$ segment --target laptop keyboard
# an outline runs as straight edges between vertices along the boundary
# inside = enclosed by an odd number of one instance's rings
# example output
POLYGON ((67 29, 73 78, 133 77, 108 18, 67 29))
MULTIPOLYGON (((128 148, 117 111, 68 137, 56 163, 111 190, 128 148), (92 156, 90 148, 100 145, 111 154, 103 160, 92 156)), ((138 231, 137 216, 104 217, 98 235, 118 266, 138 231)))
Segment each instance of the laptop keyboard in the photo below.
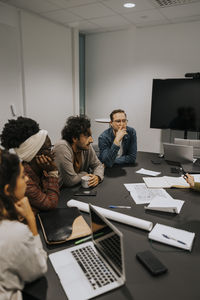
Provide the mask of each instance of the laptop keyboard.
POLYGON ((83 271, 85 275, 89 281, 94 290, 95 290, 103 286, 105 286, 117 280, 116 278, 110 271, 102 260, 94 250, 91 246, 86 246, 86 247, 75 250, 71 252, 74 257, 83 271))
POLYGON ((121 252, 119 251, 120 247, 120 241, 118 236, 116 235, 114 235, 106 239, 99 241, 100 247, 101 245, 104 250, 104 251, 108 257, 109 257, 113 260, 115 264, 119 269, 120 270, 122 269, 121 252))

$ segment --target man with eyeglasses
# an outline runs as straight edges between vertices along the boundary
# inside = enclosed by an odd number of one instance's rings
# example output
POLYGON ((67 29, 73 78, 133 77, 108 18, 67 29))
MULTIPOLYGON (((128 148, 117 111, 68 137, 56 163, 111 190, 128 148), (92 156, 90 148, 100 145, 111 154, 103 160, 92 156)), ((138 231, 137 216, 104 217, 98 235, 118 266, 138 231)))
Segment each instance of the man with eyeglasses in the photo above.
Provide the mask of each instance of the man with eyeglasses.
POLYGON ((137 149, 137 140, 136 133, 135 129, 127 126, 127 117, 125 111, 120 109, 112 111, 110 115, 110 127, 106 130, 99 136, 98 143, 99 148, 100 152, 99 158, 107 167, 111 167, 115 164, 126 164, 134 163, 136 159, 137 149))
POLYGON ((56 143, 54 147, 55 155, 55 160, 58 167, 60 176, 59 180, 60 186, 73 186, 81 182, 81 178, 86 175, 90 176, 89 177, 88 186, 93 187, 99 184, 103 180, 104 176, 104 167, 98 158, 91 144, 93 140, 91 132, 91 127, 90 120, 83 116, 73 116, 68 118, 66 124, 61 133, 62 139, 56 143))

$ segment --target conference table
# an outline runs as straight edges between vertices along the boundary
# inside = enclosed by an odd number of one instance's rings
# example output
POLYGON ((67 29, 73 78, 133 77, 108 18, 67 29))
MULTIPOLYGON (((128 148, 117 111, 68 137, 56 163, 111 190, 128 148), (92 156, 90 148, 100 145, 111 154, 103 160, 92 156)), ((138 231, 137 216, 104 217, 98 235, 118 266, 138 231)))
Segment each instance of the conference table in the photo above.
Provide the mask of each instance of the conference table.
MULTIPOLYGON (((108 205, 120 205, 131 206, 131 209, 115 209, 115 211, 153 222, 154 225, 158 223, 190 231, 196 234, 192 250, 191 252, 159 243, 148 239, 148 232, 134 227, 112 221, 115 226, 123 233, 124 241, 126 280, 125 285, 100 296, 96 299, 103 300, 129 299, 136 300, 176 300, 183 299, 200 300, 200 193, 194 191, 190 189, 179 189, 173 188, 165 190, 174 198, 177 199, 186 200, 179 215, 175 214, 155 211, 146 211, 143 205, 136 205, 130 194, 125 188, 124 183, 143 183, 143 175, 135 172, 141 168, 161 172, 160 176, 179 176, 181 175, 171 173, 171 166, 162 159, 160 164, 153 164, 152 161, 158 158, 158 154, 142 152, 138 152, 137 157, 137 163, 133 165, 114 166, 105 170, 105 176, 104 181, 94 188, 97 192, 97 196, 73 196, 80 189, 79 185, 72 188, 68 188, 62 189, 59 203, 59 207, 66 207, 68 200, 73 199, 88 203, 108 209, 108 205), (136 252, 150 250, 168 268, 168 272, 159 276, 152 276, 141 264, 136 258, 136 252)), ((65 300, 67 297, 49 260, 48 261, 48 271, 46 276, 48 287, 46 300, 65 300)), ((40 231, 44 247, 48 254, 61 250, 74 245, 74 241, 67 242, 61 245, 51 246, 47 246, 40 231)), ((86 213, 82 213, 86 221, 89 223, 89 215, 86 213)))

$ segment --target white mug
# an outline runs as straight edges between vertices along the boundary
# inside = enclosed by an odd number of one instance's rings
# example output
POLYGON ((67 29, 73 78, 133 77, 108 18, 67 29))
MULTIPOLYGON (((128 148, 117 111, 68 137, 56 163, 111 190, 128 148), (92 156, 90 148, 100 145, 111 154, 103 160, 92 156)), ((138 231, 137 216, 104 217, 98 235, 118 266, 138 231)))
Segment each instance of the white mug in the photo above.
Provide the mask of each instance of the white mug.
POLYGON ((83 188, 89 188, 88 184, 90 177, 86 175, 81 178, 81 183, 83 188))

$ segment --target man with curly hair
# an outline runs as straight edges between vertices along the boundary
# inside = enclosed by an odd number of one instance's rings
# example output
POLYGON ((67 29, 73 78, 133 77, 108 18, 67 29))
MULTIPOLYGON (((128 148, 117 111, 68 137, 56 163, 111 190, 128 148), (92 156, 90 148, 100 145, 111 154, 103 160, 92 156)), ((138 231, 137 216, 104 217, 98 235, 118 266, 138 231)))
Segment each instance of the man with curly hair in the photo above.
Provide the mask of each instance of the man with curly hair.
POLYGON ((91 134, 91 128, 90 120, 85 117, 80 116, 72 117, 74 116, 68 118, 66 124, 61 133, 62 137, 62 140, 55 144, 54 150, 55 152, 55 160, 59 170, 60 178, 60 186, 73 186, 81 182, 81 178, 86 175, 89 175, 89 186, 93 187, 103 180, 104 174, 104 167, 99 160, 92 146, 90 145, 93 141, 91 134))
POLYGON ((26 194, 35 213, 41 210, 49 210, 57 207, 59 195, 58 171, 54 161, 54 156, 52 152, 52 148, 51 141, 46 130, 40 130, 38 123, 29 118, 20 117, 8 121, 4 126, 1 136, 1 144, 6 150, 13 148, 23 163, 25 175, 28 176, 26 194))

